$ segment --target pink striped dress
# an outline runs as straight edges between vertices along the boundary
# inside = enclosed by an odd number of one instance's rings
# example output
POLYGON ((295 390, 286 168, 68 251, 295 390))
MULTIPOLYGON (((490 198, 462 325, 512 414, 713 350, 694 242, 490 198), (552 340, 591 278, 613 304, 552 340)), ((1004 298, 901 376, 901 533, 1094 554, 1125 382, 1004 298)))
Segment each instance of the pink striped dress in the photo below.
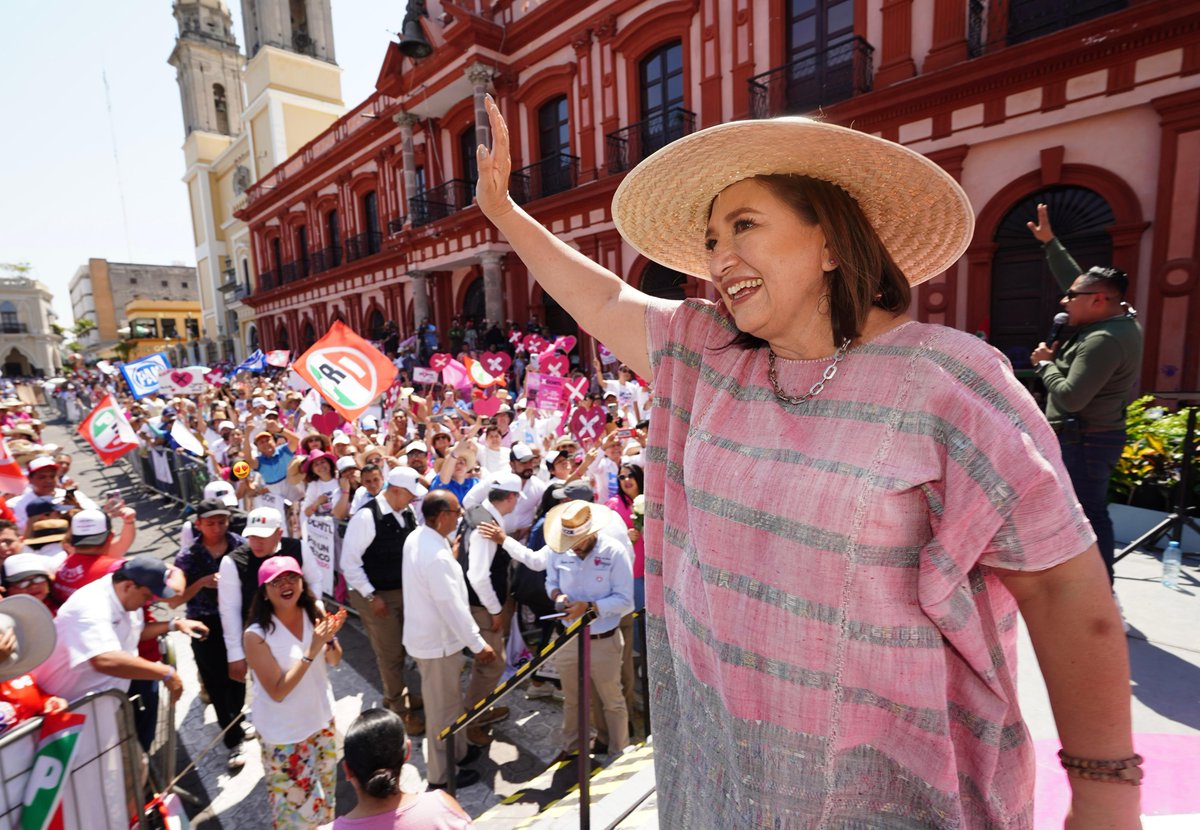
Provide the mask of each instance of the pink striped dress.
MULTIPOLYGON (((1034 758, 1015 692, 1016 605, 990 569, 1043 570, 1081 553, 1094 539, 1061 465, 1056 437, 1004 358, 986 343, 956 330, 910 321, 851 351, 821 395, 798 407, 779 402, 767 381, 767 349, 724 348, 737 334, 723 307, 695 300, 647 313, 655 396, 646 468, 646 587, 660 824, 672 828, 1031 828, 1034 758)), ((829 362, 779 360, 779 381, 792 395, 809 389, 829 362)))

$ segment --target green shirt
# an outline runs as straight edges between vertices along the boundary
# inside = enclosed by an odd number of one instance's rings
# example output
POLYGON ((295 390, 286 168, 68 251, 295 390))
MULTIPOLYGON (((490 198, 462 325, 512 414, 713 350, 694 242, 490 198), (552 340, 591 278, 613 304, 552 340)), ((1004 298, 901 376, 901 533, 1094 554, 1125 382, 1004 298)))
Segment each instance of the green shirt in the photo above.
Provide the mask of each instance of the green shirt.
MULTIPOLYGON (((1142 331, 1135 318, 1129 315, 1120 315, 1080 327, 1060 349, 1051 362, 1042 364, 1036 369, 1047 390, 1046 416, 1052 424, 1059 425, 1069 417, 1078 417, 1085 432, 1125 429, 1125 408, 1131 399, 1139 375, 1143 344, 1142 331)), ((1048 263, 1059 285, 1066 291, 1082 271, 1059 241, 1055 238, 1045 245, 1048 263)))

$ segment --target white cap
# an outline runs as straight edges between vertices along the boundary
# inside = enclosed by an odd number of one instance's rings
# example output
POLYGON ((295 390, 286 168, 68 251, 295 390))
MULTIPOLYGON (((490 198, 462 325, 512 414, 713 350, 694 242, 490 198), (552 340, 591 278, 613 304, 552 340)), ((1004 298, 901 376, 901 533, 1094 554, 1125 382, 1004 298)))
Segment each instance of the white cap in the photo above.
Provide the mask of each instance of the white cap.
POLYGON ((389 471, 387 478, 388 487, 397 487, 407 489, 415 498, 422 498, 429 491, 420 483, 417 471, 409 467, 397 467, 389 471))
POLYGON ((226 429, 231 429, 231 430, 235 428, 234 424, 228 420, 223 420, 218 423, 217 427, 217 431, 219 432, 226 429))
POLYGON ((11 555, 4 560, 3 565, 4 577, 9 580, 14 580, 36 575, 51 576, 52 557, 47 556, 37 553, 25 552, 11 555))
POLYGON ((71 520, 70 527, 71 533, 70 542, 76 546, 94 546, 103 544, 109 537, 111 533, 111 524, 108 516, 98 509, 84 509, 75 514, 71 520))
POLYGON ((339 474, 349 469, 358 469, 358 464, 354 455, 350 454, 338 459, 336 465, 336 469, 339 474))
POLYGON ((373 416, 368 415, 361 418, 360 422, 361 428, 365 431, 378 431, 378 420, 373 416))
POLYGON ((27 469, 30 474, 38 470, 48 467, 59 467, 54 458, 50 456, 38 456, 28 462, 27 469))
POLYGON ((404 448, 404 454, 406 455, 411 452, 423 452, 428 453, 428 446, 422 441, 418 440, 412 442, 404 448))
POLYGON ((271 507, 263 507, 252 510, 248 515, 245 528, 241 534, 246 537, 254 536, 267 538, 283 527, 283 520, 280 511, 271 507))
POLYGON ((351 444, 350 438, 341 430, 334 430, 331 445, 351 444))
POLYGON ((523 482, 519 476, 514 473, 508 472, 503 472, 496 475, 490 482, 489 489, 492 491, 500 490, 515 493, 522 492, 523 482))
POLYGON ((260 397, 254 397, 252 400, 252 407, 267 407, 267 402, 264 398, 260 397))
POLYGON ((205 485, 203 492, 203 499, 220 499, 226 506, 233 507, 237 505, 237 500, 233 486, 228 482, 221 480, 214 480, 205 485))
POLYGON ((533 452, 526 444, 517 442, 513 444, 510 449, 512 459, 519 462, 527 461, 533 458, 533 452))

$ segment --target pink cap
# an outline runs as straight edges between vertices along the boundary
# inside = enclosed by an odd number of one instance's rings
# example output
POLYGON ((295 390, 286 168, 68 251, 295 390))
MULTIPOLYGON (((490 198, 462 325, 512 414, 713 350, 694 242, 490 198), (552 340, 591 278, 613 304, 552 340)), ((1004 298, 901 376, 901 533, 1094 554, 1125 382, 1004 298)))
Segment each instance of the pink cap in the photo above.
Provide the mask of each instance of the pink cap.
POLYGON ((258 585, 262 586, 270 582, 280 575, 286 573, 293 573, 303 576, 302 570, 294 558, 285 554, 270 556, 261 566, 258 573, 258 585))

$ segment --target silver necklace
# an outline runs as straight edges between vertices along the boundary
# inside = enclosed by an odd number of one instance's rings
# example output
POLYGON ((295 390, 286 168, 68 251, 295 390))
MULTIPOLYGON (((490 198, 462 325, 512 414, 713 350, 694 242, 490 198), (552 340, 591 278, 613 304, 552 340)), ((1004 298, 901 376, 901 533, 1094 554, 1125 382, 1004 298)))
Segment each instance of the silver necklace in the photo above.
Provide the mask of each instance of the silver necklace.
POLYGON ((775 395, 781 401, 794 405, 803 404, 820 394, 828 383, 835 377, 839 364, 849 351, 851 344, 851 338, 846 338, 838 348, 829 363, 824 370, 820 379, 812 385, 807 393, 801 396, 790 396, 785 394, 779 385, 776 369, 776 356, 772 348, 768 347, 768 377, 775 395))

